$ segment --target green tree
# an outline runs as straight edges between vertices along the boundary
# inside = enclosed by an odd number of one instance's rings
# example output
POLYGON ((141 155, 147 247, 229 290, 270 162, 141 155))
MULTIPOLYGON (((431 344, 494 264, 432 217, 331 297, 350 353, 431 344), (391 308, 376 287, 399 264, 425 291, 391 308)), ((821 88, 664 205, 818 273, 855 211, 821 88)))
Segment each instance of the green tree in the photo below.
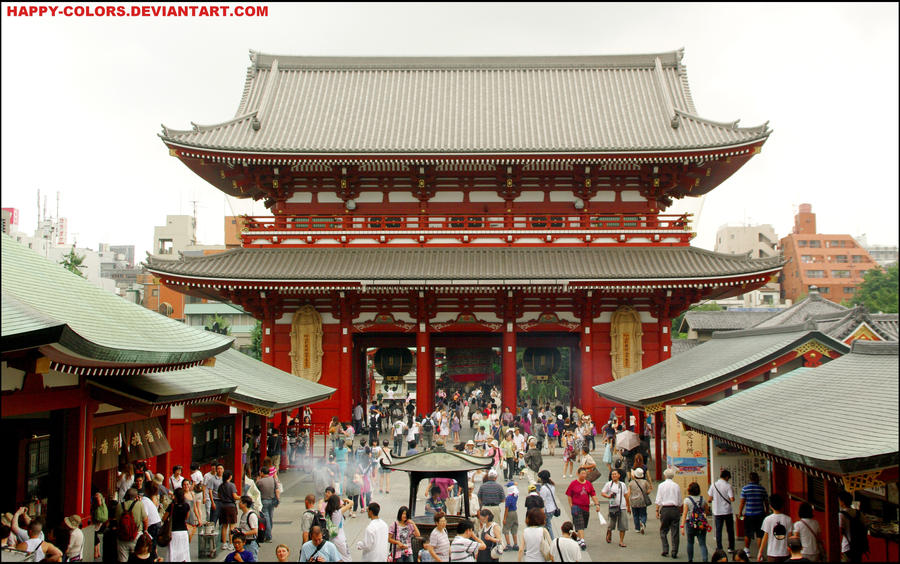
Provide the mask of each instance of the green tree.
POLYGON ((857 289, 851 303, 855 305, 862 305, 869 311, 875 313, 879 312, 886 313, 898 313, 898 264, 894 263, 885 269, 879 268, 870 269, 864 276, 863 281, 857 289))
POLYGON ((261 322, 257 320, 256 324, 251 332, 251 346, 247 354, 257 360, 261 360, 262 348, 262 326, 261 322))
POLYGON ((230 335, 230 324, 222 318, 219 314, 216 314, 211 317, 207 317, 206 324, 204 328, 208 331, 224 335, 230 335))
POLYGON ((679 327, 680 327, 685 314, 689 311, 720 311, 725 309, 723 307, 715 303, 703 303, 692 306, 672 320, 671 330, 673 339, 687 339, 687 333, 678 332, 679 327))
POLYGON ((69 253, 64 256, 60 262, 61 265, 68 270, 84 278, 84 275, 80 269, 83 268, 82 264, 85 258, 85 255, 77 255, 75 252, 74 244, 69 253))

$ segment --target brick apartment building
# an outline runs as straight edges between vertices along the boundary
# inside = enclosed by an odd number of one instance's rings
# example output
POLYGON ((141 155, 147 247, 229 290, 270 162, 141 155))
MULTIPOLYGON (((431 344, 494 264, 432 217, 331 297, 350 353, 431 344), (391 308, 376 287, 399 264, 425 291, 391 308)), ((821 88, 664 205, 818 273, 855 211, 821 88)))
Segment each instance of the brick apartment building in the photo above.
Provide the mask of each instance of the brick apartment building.
POLYGON ((785 258, 791 261, 784 267, 782 275, 782 297, 796 301, 799 297, 808 293, 811 286, 816 286, 822 296, 836 303, 852 298, 858 286, 862 283, 864 273, 877 265, 865 249, 856 242, 849 234, 818 234, 816 228, 816 217, 812 210, 811 204, 800 204, 792 233, 781 239, 781 246, 785 258))

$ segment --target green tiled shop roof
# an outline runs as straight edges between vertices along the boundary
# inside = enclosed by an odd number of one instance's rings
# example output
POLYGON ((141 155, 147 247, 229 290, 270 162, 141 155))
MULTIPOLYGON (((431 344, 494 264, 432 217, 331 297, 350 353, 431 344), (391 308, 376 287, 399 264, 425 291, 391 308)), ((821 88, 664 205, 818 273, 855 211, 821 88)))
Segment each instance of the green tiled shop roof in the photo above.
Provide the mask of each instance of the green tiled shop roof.
POLYGON ((118 391, 144 398, 161 397, 180 397, 185 399, 209 395, 211 389, 227 389, 229 398, 273 413, 313 403, 330 397, 336 389, 298 377, 256 360, 234 349, 228 349, 218 355, 214 366, 196 366, 179 370, 118 378, 107 380, 102 377, 93 377, 91 381, 118 391))
MULTIPOLYGON (((5 349, 7 337, 53 326, 63 326, 58 340, 50 345, 69 364, 100 366, 121 365, 169 365, 198 362, 211 357, 230 347, 233 340, 211 332, 195 329, 145 308, 127 301, 92 284, 83 278, 44 258, 6 235, 2 235, 2 291, 4 298, 2 332, 5 349), (7 320, 7 310, 14 314, 7 320)), ((36 343, 31 346, 40 346, 47 343, 36 343)))
POLYGON ((594 390, 604 398, 635 407, 640 407, 679 398, 714 386, 762 365, 811 340, 816 340, 838 351, 845 352, 849 350, 848 346, 814 329, 812 324, 759 330, 755 329, 714 333, 711 339, 664 361, 615 381, 595 386, 594 390))
POLYGON ((702 432, 793 462, 834 474, 846 474, 897 465, 900 460, 898 453, 898 342, 855 342, 850 353, 816 368, 801 368, 709 405, 681 412, 677 416, 685 425, 702 432), (862 415, 868 423, 864 428, 856 429, 846 423, 858 419, 862 415))
POLYGON ((505 280, 694 280, 709 277, 731 276, 760 273, 780 268, 784 262, 780 257, 752 259, 745 256, 719 253, 692 247, 632 247, 559 248, 545 247, 522 248, 491 247, 487 248, 392 248, 381 249, 341 248, 241 248, 213 255, 175 260, 148 258, 148 269, 155 273, 185 277, 224 280, 300 281, 333 280, 387 283, 406 280, 450 282, 454 281, 489 280, 501 283, 505 280))

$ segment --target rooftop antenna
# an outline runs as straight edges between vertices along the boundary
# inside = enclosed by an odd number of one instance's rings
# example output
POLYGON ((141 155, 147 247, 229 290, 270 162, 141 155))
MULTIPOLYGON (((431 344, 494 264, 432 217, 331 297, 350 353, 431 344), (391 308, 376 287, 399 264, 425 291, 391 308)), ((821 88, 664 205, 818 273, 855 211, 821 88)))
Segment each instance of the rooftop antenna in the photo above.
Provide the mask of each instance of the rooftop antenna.
POLYGON ((39 228, 41 222, 41 218, 40 189, 37 189, 37 224, 39 228))
POLYGON ((56 198, 56 217, 58 221, 59 219, 59 213, 60 195, 60 191, 57 191, 56 198))
POLYGON ((193 211, 192 220, 192 234, 191 245, 196 245, 197 243, 196 233, 197 221, 197 208, 198 200, 195 199, 190 201, 192 204, 193 211))

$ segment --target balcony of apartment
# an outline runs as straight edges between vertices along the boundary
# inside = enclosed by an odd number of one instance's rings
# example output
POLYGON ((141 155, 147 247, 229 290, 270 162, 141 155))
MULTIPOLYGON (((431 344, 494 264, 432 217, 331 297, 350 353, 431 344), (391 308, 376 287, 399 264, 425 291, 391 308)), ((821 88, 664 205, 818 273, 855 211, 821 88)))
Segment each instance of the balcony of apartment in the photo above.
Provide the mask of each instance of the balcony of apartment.
POLYGON ((455 215, 445 214, 423 215, 349 214, 342 215, 245 216, 241 236, 244 247, 256 247, 269 245, 286 246, 301 246, 313 244, 334 245, 405 245, 412 246, 469 244, 494 246, 529 245, 570 245, 574 246, 635 244, 640 245, 687 245, 694 235, 690 227, 690 214, 671 215, 609 214, 583 213, 559 215, 528 214, 486 215, 455 215))

